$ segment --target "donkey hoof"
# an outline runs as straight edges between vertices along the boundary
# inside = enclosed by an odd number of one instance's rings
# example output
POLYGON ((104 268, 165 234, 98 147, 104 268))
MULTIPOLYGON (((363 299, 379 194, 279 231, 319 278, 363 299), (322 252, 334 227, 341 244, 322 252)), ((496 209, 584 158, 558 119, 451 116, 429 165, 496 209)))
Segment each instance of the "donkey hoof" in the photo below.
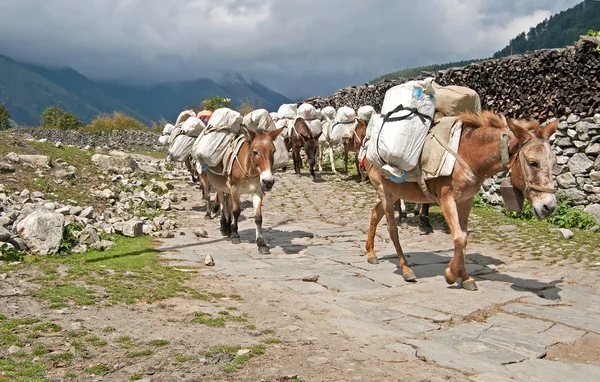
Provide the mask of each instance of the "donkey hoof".
POLYGON ((423 225, 419 224, 419 230, 423 236, 424 235, 425 235, 433 233, 433 229, 431 225, 423 225))
POLYGON ((259 254, 270 254, 270 248, 268 246, 264 245, 265 246, 258 246, 259 254))
POLYGON ((240 239, 239 235, 237 236, 231 236, 231 243, 234 244, 239 244, 241 243, 241 239, 240 239))
POLYGON ((453 275, 450 269, 451 268, 446 268, 445 273, 445 278, 446 282, 450 285, 452 285, 455 283, 456 279, 455 275, 454 277, 453 275))
POLYGON ((211 220, 212 218, 213 217, 209 214, 206 214, 204 217, 205 220, 211 220))
POLYGON ((468 291, 477 291, 478 289, 478 288, 474 279, 470 278, 461 283, 462 288, 468 291))
POLYGON ((367 259, 368 263, 373 264, 379 264, 379 261, 377 257, 370 257, 367 259))
POLYGON ((221 235, 224 237, 228 237, 230 236, 230 232, 224 230, 220 230, 221 235))
POLYGON ((408 272, 407 272, 402 275, 405 281, 410 282, 415 282, 417 279, 413 271, 412 270, 408 272))

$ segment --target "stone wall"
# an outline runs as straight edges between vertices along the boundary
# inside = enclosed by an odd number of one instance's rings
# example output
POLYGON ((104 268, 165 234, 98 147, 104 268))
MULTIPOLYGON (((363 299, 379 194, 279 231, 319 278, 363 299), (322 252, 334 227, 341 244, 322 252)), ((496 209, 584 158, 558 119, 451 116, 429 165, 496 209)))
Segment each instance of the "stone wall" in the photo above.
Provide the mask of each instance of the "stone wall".
POLYGON ((32 135, 35 139, 46 139, 52 142, 60 142, 66 145, 71 145, 82 148, 86 146, 97 147, 106 147, 125 151, 140 150, 149 150, 166 151, 166 148, 158 144, 159 134, 151 132, 136 130, 116 130, 111 132, 93 133, 84 133, 70 130, 48 129, 22 129, 17 131, 32 135))

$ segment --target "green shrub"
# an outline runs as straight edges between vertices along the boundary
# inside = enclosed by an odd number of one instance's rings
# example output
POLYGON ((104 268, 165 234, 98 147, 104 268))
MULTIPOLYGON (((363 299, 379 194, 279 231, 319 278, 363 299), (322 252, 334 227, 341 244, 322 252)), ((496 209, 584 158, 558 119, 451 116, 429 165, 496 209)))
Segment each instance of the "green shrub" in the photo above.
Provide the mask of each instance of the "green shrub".
POLYGON ((230 98, 226 98, 219 96, 214 96, 203 100, 198 108, 205 110, 204 109, 208 110, 213 111, 220 108, 232 108, 231 100, 230 98))
POLYGON ((68 112, 64 110, 58 106, 51 106, 42 112, 41 117, 40 126, 44 128, 53 128, 67 130, 73 130, 81 127, 84 125, 79 118, 79 117, 72 113, 68 112))
POLYGON ((6 130, 10 129, 11 125, 10 124, 10 119, 11 117, 4 103, 0 103, 0 131, 2 130, 6 130))
MULTIPOLYGON (((596 37, 600 37, 600 31, 591 30, 591 28, 587 33, 588 36, 596 37)), ((596 52, 600 53, 600 45, 597 45, 596 48, 596 52)))
POLYGON ((112 115, 110 114, 103 113, 97 116, 88 126, 83 127, 78 131, 90 132, 94 133, 109 132, 117 130, 149 130, 143 123, 132 117, 126 115, 120 112, 114 112, 112 115))

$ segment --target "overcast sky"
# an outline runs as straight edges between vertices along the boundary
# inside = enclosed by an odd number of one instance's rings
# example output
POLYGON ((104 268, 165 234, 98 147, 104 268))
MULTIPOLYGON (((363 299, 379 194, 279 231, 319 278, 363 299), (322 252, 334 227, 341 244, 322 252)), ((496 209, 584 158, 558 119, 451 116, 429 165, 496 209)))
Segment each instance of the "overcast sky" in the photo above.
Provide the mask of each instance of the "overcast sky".
POLYGON ((239 72, 246 78, 260 82, 290 97, 332 93, 339 88, 367 81, 381 74, 408 67, 467 59, 488 57, 506 45, 510 39, 554 13, 569 8, 583 0, 235 0, 0 0, 0 54, 38 64, 69 66, 96 80, 136 81, 150 83, 206 77, 215 79, 226 70, 239 72))

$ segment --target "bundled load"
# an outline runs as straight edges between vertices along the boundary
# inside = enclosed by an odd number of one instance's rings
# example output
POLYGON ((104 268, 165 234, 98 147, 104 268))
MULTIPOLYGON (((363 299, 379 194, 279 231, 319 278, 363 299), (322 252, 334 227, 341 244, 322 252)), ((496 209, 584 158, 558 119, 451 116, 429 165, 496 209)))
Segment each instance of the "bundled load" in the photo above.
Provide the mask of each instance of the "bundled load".
POLYGON ((358 110, 357 115, 358 113, 358 118, 362 120, 366 123, 368 124, 374 112, 375 111, 373 107, 369 105, 364 105, 366 106, 361 106, 358 110))
POLYGON ((260 129, 264 131, 272 131, 276 129, 275 124, 269 112, 265 109, 258 109, 251 112, 243 117, 243 123, 246 128, 253 131, 256 131, 260 129))
POLYGON ((362 162, 366 155, 374 127, 380 123, 381 118, 381 114, 372 114, 372 115, 367 126, 366 134, 361 146, 359 153, 358 161, 362 166, 362 162))
POLYGON ((181 112, 178 117, 175 124, 176 127, 181 127, 184 122, 189 118, 192 117, 196 117, 196 113, 193 110, 189 109, 191 110, 186 110, 181 112))
POLYGON ((436 94, 432 77, 422 81, 412 81, 390 88, 385 95, 381 111, 381 118, 378 123, 372 126, 370 142, 367 151, 367 159, 386 177, 394 179, 402 179, 407 171, 412 170, 418 163, 425 140, 432 123, 435 112, 436 94))
POLYGON ((351 139, 355 131, 357 124, 356 114, 354 110, 355 109, 345 106, 337 110, 333 125, 332 124, 330 138, 332 142, 337 143, 341 142, 345 139, 351 139))
POLYGON ((434 82, 432 84, 436 94, 436 100, 435 104, 436 112, 445 117, 454 116, 461 112, 470 111, 474 113, 477 113, 481 111, 481 103, 480 98, 477 92, 467 87, 451 85, 449 86, 442 86, 434 82))
POLYGON ((188 136, 181 133, 176 136, 170 145, 168 152, 167 159, 176 162, 185 162, 191 154, 192 148, 196 138, 188 136))
POLYGON ((198 160, 209 167, 216 167, 221 163, 228 148, 242 130, 242 118, 239 112, 226 108, 221 108, 214 111, 207 127, 196 139, 193 145, 191 154, 194 159, 198 160))
POLYGON ((167 142, 171 133, 175 127, 172 124, 168 123, 167 123, 164 128, 158 140, 160 145, 165 145, 167 142))
POLYGON ((187 136, 195 138, 199 136, 202 131, 207 127, 203 122, 203 121, 196 117, 188 117, 184 122, 181 127, 181 131, 187 136))
POLYGON ((297 116, 297 112, 298 110, 296 104, 284 104, 279 107, 277 114, 278 114, 278 120, 276 124, 277 128, 285 127, 286 128, 281 135, 288 139, 293 128, 295 120, 297 116))
POLYGON ((332 127, 336 112, 334 108, 329 105, 321 110, 322 132, 323 132, 318 141, 325 142, 331 142, 331 127, 332 127))
POLYGON ((316 108, 312 105, 307 103, 303 103, 298 109, 298 116, 304 119, 311 132, 312 136, 316 136, 322 132, 322 122, 318 119, 317 112, 316 108))
POLYGON ((336 109, 330 106, 327 106, 321 110, 322 120, 324 121, 331 122, 335 119, 336 113, 336 109))
POLYGON ((276 122, 279 118, 279 116, 277 112, 272 112, 270 113, 269 113, 273 121, 276 122))

